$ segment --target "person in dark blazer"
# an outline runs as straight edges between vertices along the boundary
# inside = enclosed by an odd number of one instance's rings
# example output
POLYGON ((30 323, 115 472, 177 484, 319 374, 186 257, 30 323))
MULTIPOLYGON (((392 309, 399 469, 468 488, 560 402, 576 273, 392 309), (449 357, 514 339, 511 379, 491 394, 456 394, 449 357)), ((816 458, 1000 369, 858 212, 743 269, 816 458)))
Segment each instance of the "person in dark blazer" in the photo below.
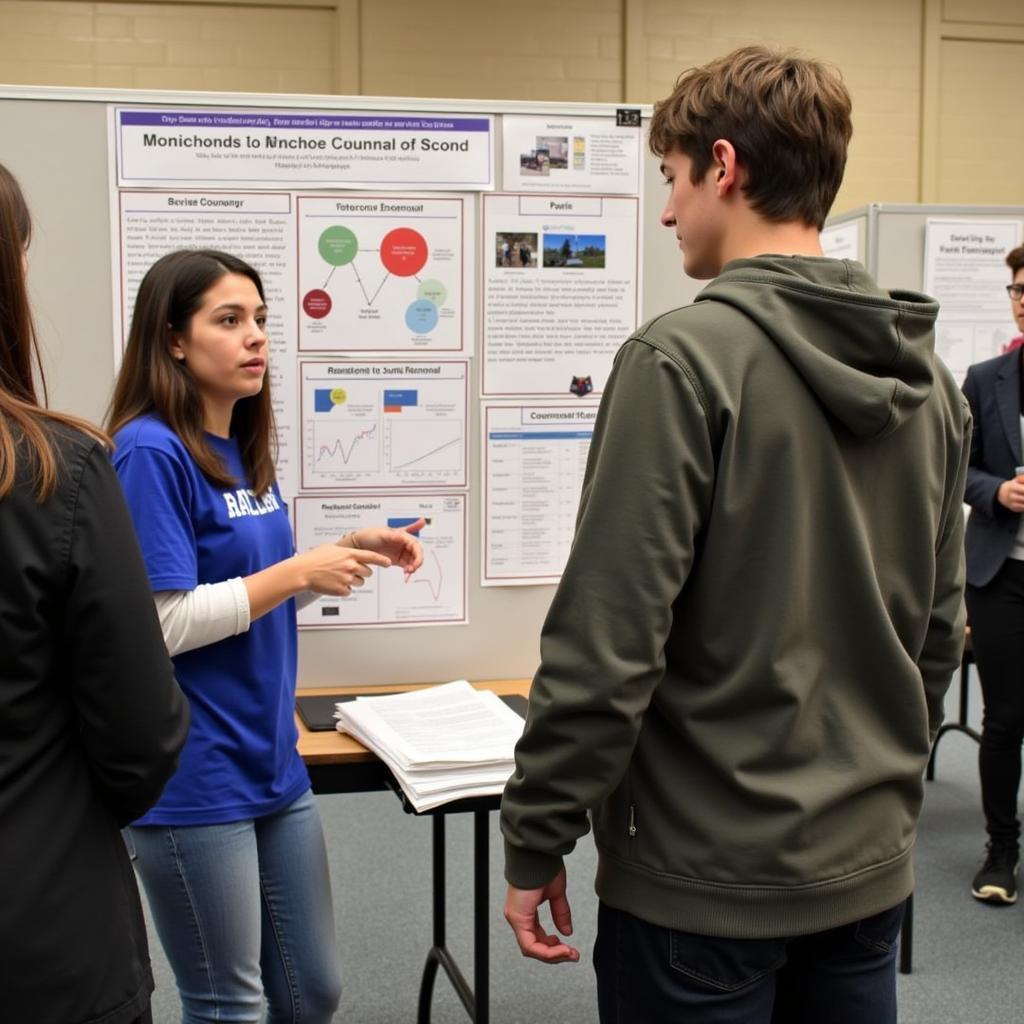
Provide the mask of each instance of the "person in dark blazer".
MULTIPOLYGON (((999 356, 970 367, 962 389, 971 407, 974 425, 965 500, 972 506, 965 537, 967 582, 966 597, 974 654, 982 687, 984 710, 979 769, 988 843, 985 861, 971 883, 973 896, 992 905, 1016 902, 1020 828, 1016 803, 1021 775, 1021 745, 1024 738, 1024 483, 1024 381, 1021 366, 1023 348, 1018 346, 999 356)), ((1007 287, 1015 320, 1024 333, 1024 249, 1022 245, 1009 253, 1006 260, 1014 278, 1007 287)))
POLYGON ((175 681, 126 505, 109 459, 106 436, 87 423, 42 409, 36 399, 35 343, 25 281, 31 221, 20 188, 10 173, 0 164, 0 932, 0 1020, 21 1024, 122 1024, 149 1021, 153 984, 143 917, 134 873, 118 828, 147 811, 175 769, 188 727, 188 706, 175 681))

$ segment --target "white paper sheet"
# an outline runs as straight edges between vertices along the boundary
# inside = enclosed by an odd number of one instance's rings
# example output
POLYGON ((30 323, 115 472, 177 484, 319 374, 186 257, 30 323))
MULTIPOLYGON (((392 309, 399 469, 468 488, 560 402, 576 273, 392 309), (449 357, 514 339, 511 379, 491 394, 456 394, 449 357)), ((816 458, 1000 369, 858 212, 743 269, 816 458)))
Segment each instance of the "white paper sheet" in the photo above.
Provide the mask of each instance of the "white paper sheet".
POLYGON ((297 337, 300 352, 404 352, 414 355, 469 352, 464 277, 468 280, 465 213, 470 204, 465 198, 357 194, 297 196, 299 300, 297 337))
POLYGON ((280 193, 210 191, 121 191, 113 199, 119 213, 114 238, 114 266, 119 268, 115 298, 115 366, 119 366, 131 321, 131 314, 140 281, 150 266, 166 253, 178 249, 210 248, 228 252, 250 263, 262 277, 268 305, 269 371, 278 437, 277 481, 285 497, 296 491, 299 471, 298 430, 295 401, 297 351, 293 311, 296 305, 293 197, 280 193))
POLYGON ((336 362, 300 360, 299 366, 302 442, 301 489, 311 491, 395 488, 462 487, 467 484, 468 365, 465 361, 417 362, 336 362))
POLYGON ((482 475, 484 491, 481 507, 481 586, 530 585, 556 583, 561 576, 574 536, 579 500, 598 407, 593 401, 576 405, 484 403, 482 414, 482 475))
POLYGON ((827 227, 821 233, 820 238, 823 251, 825 256, 836 259, 843 259, 863 262, 860 251, 861 239, 860 221, 851 221, 827 227))
POLYGON ((244 187, 328 188, 419 187, 444 190, 493 189, 493 119, 487 115, 468 116, 396 113, 272 110, 218 110, 165 107, 141 109, 115 108, 113 114, 118 183, 127 186, 184 186, 216 183, 244 187))
POLYGON ((503 186, 508 191, 554 191, 638 194, 640 183, 641 128, 617 126, 614 117, 535 117, 504 115, 502 121, 503 143, 503 186))
POLYGON ((395 756, 403 768, 439 769, 466 765, 476 767, 511 759, 524 721, 492 692, 477 690, 464 680, 394 695, 361 697, 339 705, 340 722, 358 721, 362 731, 395 756))
POLYGON ((398 567, 375 571, 363 586, 354 589, 350 597, 322 597, 298 611, 299 628, 389 627, 464 624, 468 621, 466 575, 466 494, 419 494, 411 495, 376 495, 300 496, 294 500, 292 508, 297 550, 301 551, 320 544, 329 543, 362 526, 389 524, 398 529, 422 517, 429 521, 419 534, 424 551, 424 564, 415 574, 407 579, 398 567))
POLYGON ((964 378, 969 365, 1000 354, 1005 344, 1017 334, 1005 288, 1011 276, 1005 262, 1005 255, 1021 242, 1022 226, 1021 221, 966 218, 929 218, 926 224, 924 290, 939 301, 940 309, 936 332, 936 350, 959 382, 964 378))
POLYGON ((640 273, 639 200, 628 196, 484 195, 483 196, 481 259, 484 267, 482 368, 482 395, 489 397, 508 395, 566 396, 574 394, 573 387, 595 394, 602 392, 616 351, 639 323, 640 273))
POLYGON ((420 812, 456 799, 500 794, 513 768, 514 746, 521 734, 525 722, 492 692, 477 690, 462 680, 438 686, 389 696, 359 698, 355 701, 337 704, 338 730, 348 732, 379 756, 394 773, 411 804, 420 812))

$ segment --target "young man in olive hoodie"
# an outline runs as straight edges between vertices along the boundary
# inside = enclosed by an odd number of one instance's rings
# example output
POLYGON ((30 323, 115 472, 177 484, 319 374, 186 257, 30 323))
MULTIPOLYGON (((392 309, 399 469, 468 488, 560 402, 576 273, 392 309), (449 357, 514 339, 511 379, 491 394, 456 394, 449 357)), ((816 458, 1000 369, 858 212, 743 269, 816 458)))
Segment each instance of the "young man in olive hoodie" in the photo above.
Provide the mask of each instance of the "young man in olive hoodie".
POLYGON ((601 1021, 883 1024, 895 1021, 895 948, 904 902, 913 885, 911 857, 928 751, 963 644, 963 496, 970 424, 966 403, 933 351, 937 304, 923 295, 882 291, 858 263, 823 258, 818 235, 842 179, 851 127, 849 94, 835 73, 820 64, 751 47, 685 73, 652 118, 650 139, 670 191, 661 222, 676 233, 688 275, 714 279, 693 303, 644 325, 620 350, 601 405, 581 500, 575 543, 544 628, 528 720, 501 808, 509 889, 505 912, 524 954, 549 962, 576 960, 580 953, 541 925, 538 910, 547 901, 559 932, 572 934, 562 859, 592 824, 598 851, 599 928, 594 955, 601 1021))

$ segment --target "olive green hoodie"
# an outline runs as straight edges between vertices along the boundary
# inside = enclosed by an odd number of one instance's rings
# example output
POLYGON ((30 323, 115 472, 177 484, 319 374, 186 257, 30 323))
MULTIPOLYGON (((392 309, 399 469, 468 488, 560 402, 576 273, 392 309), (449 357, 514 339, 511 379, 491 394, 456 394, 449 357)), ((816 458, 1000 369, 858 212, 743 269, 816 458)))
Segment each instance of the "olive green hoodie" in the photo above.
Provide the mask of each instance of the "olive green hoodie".
POLYGON ((646 323, 620 350, 601 404, 585 478, 574 546, 545 624, 527 724, 502 805, 507 879, 522 889, 546 884, 592 820, 599 854, 597 892, 606 903, 662 926, 727 937, 782 937, 827 929, 892 907, 913 889, 911 855, 929 746, 941 720, 943 697, 963 650, 963 496, 970 419, 965 401, 933 350, 936 303, 921 294, 883 292, 857 263, 809 257, 766 256, 730 262, 693 304, 646 323))

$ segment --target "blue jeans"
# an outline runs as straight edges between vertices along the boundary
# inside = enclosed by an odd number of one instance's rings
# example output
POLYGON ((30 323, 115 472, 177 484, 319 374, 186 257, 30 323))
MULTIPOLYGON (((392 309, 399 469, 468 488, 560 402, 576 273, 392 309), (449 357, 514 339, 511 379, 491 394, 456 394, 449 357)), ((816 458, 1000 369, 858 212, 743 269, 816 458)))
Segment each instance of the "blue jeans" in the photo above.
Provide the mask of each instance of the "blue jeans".
POLYGON ((267 1024, 328 1024, 340 1000, 341 982, 326 852, 320 820, 313 796, 309 791, 281 811, 265 817, 216 825, 132 827, 128 830, 158 935, 174 972, 183 1006, 182 1024, 261 1021, 264 994, 268 1005, 267 1024))
POLYGON ((896 1024, 895 957, 904 904, 867 919, 813 935, 767 940, 713 938, 656 926, 601 903, 594 954, 600 1024, 823 1024, 896 1024))

